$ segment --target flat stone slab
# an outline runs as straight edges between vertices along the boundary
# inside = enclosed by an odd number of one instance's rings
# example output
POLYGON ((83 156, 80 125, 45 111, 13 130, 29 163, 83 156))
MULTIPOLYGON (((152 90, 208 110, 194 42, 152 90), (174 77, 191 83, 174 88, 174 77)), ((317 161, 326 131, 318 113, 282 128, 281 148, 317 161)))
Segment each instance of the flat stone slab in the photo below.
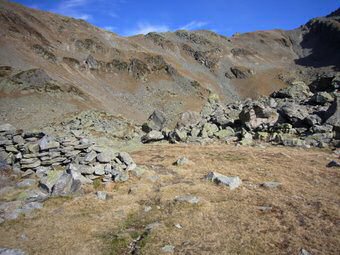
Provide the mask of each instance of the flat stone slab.
POLYGON ((0 255, 25 255, 27 254, 23 251, 18 249, 16 249, 0 248, 0 255))
POLYGON ((183 195, 179 196, 176 196, 175 199, 176 202, 186 202, 192 204, 196 204, 201 200, 198 197, 190 195, 183 195))
POLYGON ((265 182, 260 184, 261 187, 272 189, 277 188, 282 185, 282 184, 278 182, 271 181, 269 182, 265 182))
POLYGON ((171 245, 166 245, 161 248, 162 253, 166 253, 170 254, 174 253, 174 251, 175 247, 171 245))
POLYGON ((222 185, 228 186, 230 189, 231 190, 235 189, 241 185, 242 184, 242 180, 237 176, 233 177, 223 175, 216 172, 210 172, 206 177, 206 179, 211 181, 217 184, 222 185))

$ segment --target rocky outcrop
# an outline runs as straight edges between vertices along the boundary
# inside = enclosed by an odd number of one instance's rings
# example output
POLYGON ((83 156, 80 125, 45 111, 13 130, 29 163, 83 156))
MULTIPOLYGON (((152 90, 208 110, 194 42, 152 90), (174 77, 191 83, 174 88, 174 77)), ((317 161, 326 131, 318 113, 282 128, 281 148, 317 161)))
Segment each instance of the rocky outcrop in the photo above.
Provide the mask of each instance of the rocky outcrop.
MULTIPOLYGON (((250 145, 257 141, 267 142, 289 146, 302 146, 306 147, 311 146, 323 147, 330 146, 339 146, 339 139, 340 137, 339 126, 340 113, 339 108, 339 92, 334 89, 328 92, 311 92, 310 88, 302 82, 298 81, 293 83, 288 87, 272 94, 270 97, 264 97, 258 100, 252 100, 248 99, 244 101, 226 105, 220 104, 214 94, 210 96, 209 100, 200 113, 186 112, 181 115, 175 129, 171 131, 167 130, 164 126, 158 128, 159 136, 155 139, 150 139, 149 142, 162 140, 161 135, 170 142, 198 142, 218 140, 229 142, 238 142, 243 145, 250 145)), ((335 75, 332 79, 333 84, 336 83, 332 88, 338 87, 338 80, 335 75)))
POLYGON ((254 75, 255 73, 255 71, 249 68, 242 66, 233 66, 235 67, 231 67, 230 70, 225 73, 225 77, 229 79, 245 79, 250 77, 254 75))

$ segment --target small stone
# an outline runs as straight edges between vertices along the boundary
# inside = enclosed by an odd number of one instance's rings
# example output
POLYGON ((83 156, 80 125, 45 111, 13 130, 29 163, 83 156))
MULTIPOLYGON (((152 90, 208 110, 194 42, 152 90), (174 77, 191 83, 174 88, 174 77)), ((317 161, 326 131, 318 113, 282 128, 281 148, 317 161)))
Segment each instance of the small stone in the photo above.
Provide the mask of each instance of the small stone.
POLYGON ((40 179, 47 175, 47 174, 51 169, 52 168, 48 167, 41 166, 36 168, 36 172, 35 172, 38 178, 40 178, 40 179))
POLYGON ((22 145, 25 144, 25 140, 21 135, 17 135, 15 136, 14 136, 12 140, 13 140, 14 144, 22 145))
POLYGON ((215 172, 211 172, 206 176, 207 180, 209 180, 214 182, 217 184, 222 184, 228 186, 230 189, 231 190, 235 189, 241 185, 242 183, 241 179, 238 176, 234 177, 225 176, 221 174, 215 172))
POLYGON ((98 199, 101 200, 106 200, 107 198, 107 193, 103 191, 97 191, 96 194, 98 199))
POLYGON ((299 253, 299 255, 311 255, 311 253, 310 253, 306 250, 302 248, 299 253))
POLYGON ((39 147, 41 151, 57 148, 59 148, 60 145, 59 142, 53 140, 53 138, 47 135, 44 136, 44 137, 40 139, 39 143, 39 147))
POLYGON ((113 178, 115 182, 124 182, 128 180, 129 178, 129 176, 127 172, 113 171, 113 178))
POLYGON ((34 163, 28 164, 22 164, 21 167, 23 169, 31 169, 39 167, 41 165, 41 161, 39 160, 35 161, 34 163))
POLYGON ((18 249, 16 249, 0 248, 0 255, 25 255, 27 254, 23 251, 18 249))
POLYGON ((175 247, 171 245, 166 245, 162 247, 161 251, 164 253, 174 253, 174 251, 175 247))
POLYGON ((39 159, 35 157, 30 157, 32 158, 24 158, 19 162, 22 164, 32 164, 38 161, 39 161, 39 159))
POLYGON ((259 206, 257 207, 260 211, 265 212, 273 210, 272 209, 272 207, 270 206, 259 206))
POLYGON ((179 229, 182 229, 182 226, 179 224, 175 224, 174 226, 179 229))
POLYGON ((132 158, 128 153, 124 152, 120 152, 118 155, 118 157, 127 167, 127 169, 125 170, 129 171, 135 169, 137 165, 135 163, 132 158))
POLYGON ((26 177, 31 175, 35 173, 33 170, 29 169, 25 171, 21 176, 22 177, 26 177))
POLYGON ((192 204, 196 204, 201 200, 198 197, 190 195, 184 195, 180 196, 176 196, 175 199, 176 202, 186 202, 192 204))
POLYGON ((84 174, 89 175, 94 173, 95 169, 94 167, 86 165, 79 165, 78 171, 82 174, 84 174))
POLYGON ((36 184, 36 180, 34 179, 26 179, 16 184, 17 187, 20 188, 30 187, 36 184))
POLYGON ((97 160, 101 163, 110 163, 111 161, 114 157, 113 153, 110 153, 109 151, 105 151, 100 153, 97 155, 97 160))
POLYGON ((152 210, 152 207, 151 206, 147 206, 144 208, 144 212, 148 212, 152 210))
POLYGON ((194 163, 192 162, 186 157, 182 157, 178 159, 175 163, 175 165, 179 166, 186 165, 194 163))
POLYGON ((7 152, 18 153, 18 151, 15 146, 11 145, 7 145, 5 148, 5 149, 7 152))
POLYGON ((340 167, 340 163, 336 162, 338 161, 333 160, 331 161, 325 166, 330 167, 340 167))
POLYGON ((100 176, 105 174, 104 166, 105 168, 105 166, 101 164, 99 164, 95 166, 94 169, 95 169, 94 174, 96 175, 100 175, 100 176))
POLYGON ((35 143, 31 143, 26 145, 29 152, 34 154, 39 152, 39 148, 40 150, 39 144, 35 143))
POLYGON ((277 188, 282 185, 280 184, 282 183, 276 182, 263 182, 265 183, 261 183, 260 186, 266 188, 272 189, 277 188))
POLYGON ((97 157, 97 153, 94 151, 89 152, 85 157, 84 160, 86 162, 90 162, 95 161, 93 160, 97 157))

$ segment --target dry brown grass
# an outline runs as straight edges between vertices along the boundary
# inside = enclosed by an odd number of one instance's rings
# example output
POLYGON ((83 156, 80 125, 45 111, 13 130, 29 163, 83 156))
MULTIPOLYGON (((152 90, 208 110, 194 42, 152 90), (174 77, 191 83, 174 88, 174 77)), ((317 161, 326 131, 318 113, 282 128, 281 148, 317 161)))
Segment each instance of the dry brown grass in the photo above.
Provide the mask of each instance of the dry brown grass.
POLYGON ((110 185, 106 188, 112 196, 107 202, 96 200, 92 192, 82 197, 71 199, 53 199, 48 201, 43 209, 32 216, 3 224, 0 228, 0 246, 15 247, 21 248, 32 254, 126 254, 129 250, 125 245, 142 233, 145 226, 150 223, 158 221, 161 225, 144 238, 141 250, 141 254, 160 254, 163 246, 167 244, 175 245, 175 254, 298 254, 299 249, 304 248, 314 254, 338 254, 340 247, 339 224, 340 214, 339 205, 340 191, 338 183, 340 175, 339 170, 324 167, 332 156, 326 151, 276 147, 261 148, 255 147, 237 147, 229 145, 150 145, 131 153, 138 164, 148 169, 141 178, 134 177, 126 183, 110 185), (211 170, 230 176, 240 176, 244 184, 238 189, 231 191, 227 187, 218 186, 205 180, 204 176, 211 170), (190 194, 200 197, 200 202, 196 205, 174 203, 174 196, 190 194), (265 181, 278 181, 282 183, 282 187, 275 189, 264 189, 257 185, 265 181), (181 156, 186 156, 196 164, 186 166, 174 166, 173 162, 181 156), (258 206, 271 206, 273 210, 264 212, 259 210, 258 206), (115 240, 116 235, 125 237, 119 243, 115 240), (152 211, 144 212, 145 206, 152 206, 152 211), (21 240, 22 233, 26 235, 29 240, 21 240), (183 228, 177 229, 174 224, 180 224, 183 228))

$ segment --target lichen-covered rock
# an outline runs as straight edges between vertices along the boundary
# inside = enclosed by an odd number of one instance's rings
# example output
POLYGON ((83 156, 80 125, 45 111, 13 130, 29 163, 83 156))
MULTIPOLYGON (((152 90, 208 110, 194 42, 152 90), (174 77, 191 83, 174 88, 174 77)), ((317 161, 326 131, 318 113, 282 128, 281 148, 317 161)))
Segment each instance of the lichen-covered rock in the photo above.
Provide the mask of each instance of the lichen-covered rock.
POLYGON ((295 99, 299 101, 303 100, 307 98, 312 95, 310 90, 309 88, 304 82, 300 81, 296 81, 294 82, 286 88, 284 88, 272 94, 271 97, 276 98, 290 98, 295 99))

